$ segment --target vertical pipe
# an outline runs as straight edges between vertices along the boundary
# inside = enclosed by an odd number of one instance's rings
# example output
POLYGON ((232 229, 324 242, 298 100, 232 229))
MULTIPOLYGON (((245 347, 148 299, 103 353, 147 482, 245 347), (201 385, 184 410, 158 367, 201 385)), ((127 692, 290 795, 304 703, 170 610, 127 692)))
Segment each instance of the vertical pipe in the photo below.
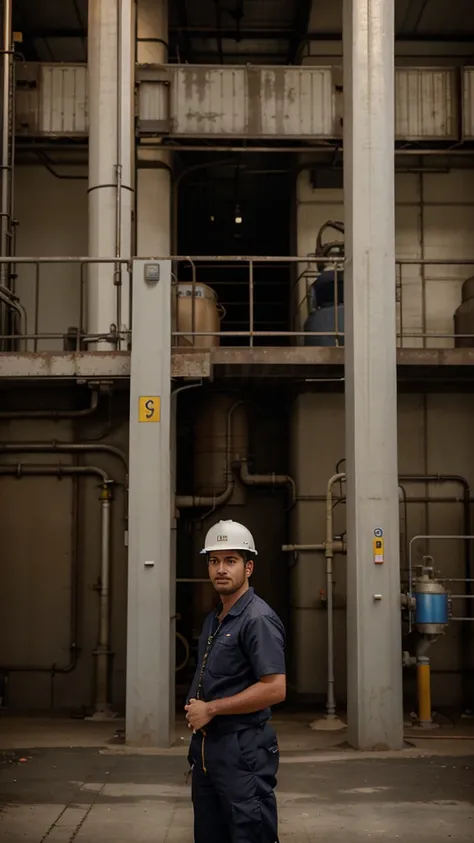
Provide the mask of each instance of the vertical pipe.
MULTIPOLYGON (((89 3, 88 44, 89 116, 89 253, 91 257, 130 259, 132 251, 132 217, 134 184, 132 168, 132 158, 134 135, 133 106, 133 64, 132 47, 134 32, 134 0, 96 0, 89 3)), ((129 278, 125 264, 103 264, 99 262, 89 267, 88 300, 88 332, 108 337, 108 341, 100 344, 101 351, 125 345, 115 333, 129 327, 129 278)))
POLYGON ((101 506, 101 565, 99 599, 99 626, 98 643, 96 653, 96 683, 95 706, 95 717, 98 718, 110 716, 109 709, 109 666, 110 644, 110 565, 111 561, 110 546, 110 519, 111 499, 108 485, 103 485, 100 498, 101 506))
POLYGON ((334 617, 333 594, 333 558, 334 554, 333 545, 333 503, 332 490, 335 483, 345 479, 346 475, 343 473, 337 473, 329 479, 327 487, 326 506, 326 538, 325 545, 327 596, 327 634, 328 638, 327 647, 328 670, 327 691, 327 713, 329 717, 334 717, 336 712, 335 691, 334 654, 334 617))
POLYGON ((430 662, 429 658, 423 656, 417 658, 417 680, 418 702, 418 711, 419 725, 425 728, 429 728, 432 724, 431 697, 430 662))
MULTIPOLYGON (((2 82, 2 135, 1 170, 0 247, 2 256, 9 256, 11 252, 11 174, 10 147, 13 140, 11 136, 11 84, 12 62, 12 0, 4 0, 3 5, 2 60, 3 77, 2 82)), ((0 336, 9 333, 8 328, 10 310, 5 303, 0 305, 0 336)), ((0 283, 4 289, 10 289, 10 282, 11 266, 3 263, 0 268, 0 283)), ((4 343, 1 343, 0 348, 4 348, 4 343)))
MULTIPOLYGON (((3 76, 2 83, 2 182, 1 205, 1 255, 7 257, 10 253, 8 241, 10 232, 10 213, 9 202, 11 169, 10 164, 10 122, 11 118, 10 103, 12 56, 12 0, 4 0, 3 5, 2 63, 3 76)), ((7 286, 6 282, 9 272, 9 265, 2 263, 1 272, 4 277, 3 283, 7 286)))

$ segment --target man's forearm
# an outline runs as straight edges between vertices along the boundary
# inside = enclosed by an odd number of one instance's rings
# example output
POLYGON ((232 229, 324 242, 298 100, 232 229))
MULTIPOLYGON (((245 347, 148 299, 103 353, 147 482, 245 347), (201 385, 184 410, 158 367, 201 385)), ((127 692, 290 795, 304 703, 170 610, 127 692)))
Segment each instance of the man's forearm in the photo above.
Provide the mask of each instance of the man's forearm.
POLYGON ((270 683, 261 680, 242 692, 233 696, 212 701, 208 703, 209 708, 209 712, 212 718, 221 715, 236 715, 251 714, 281 702, 285 699, 286 687, 285 677, 281 676, 278 681, 270 683))

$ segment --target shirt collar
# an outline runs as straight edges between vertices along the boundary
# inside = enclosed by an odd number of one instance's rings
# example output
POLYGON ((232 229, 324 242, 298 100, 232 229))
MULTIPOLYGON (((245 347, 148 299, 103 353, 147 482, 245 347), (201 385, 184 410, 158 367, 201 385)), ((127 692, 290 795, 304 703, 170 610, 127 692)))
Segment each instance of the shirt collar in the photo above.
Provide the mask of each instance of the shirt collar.
MULTIPOLYGON (((236 617, 242 614, 246 608, 254 598, 255 594, 254 590, 251 586, 239 599, 232 607, 226 615, 236 617)), ((219 607, 217 614, 220 614, 221 607, 219 607)))

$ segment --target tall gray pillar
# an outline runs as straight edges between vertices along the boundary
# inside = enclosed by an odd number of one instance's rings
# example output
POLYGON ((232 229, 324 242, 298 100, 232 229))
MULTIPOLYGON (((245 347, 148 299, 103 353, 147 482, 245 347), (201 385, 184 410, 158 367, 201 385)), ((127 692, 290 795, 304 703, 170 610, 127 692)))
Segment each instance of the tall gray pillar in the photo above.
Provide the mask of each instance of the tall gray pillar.
POLYGON ((403 739, 402 680, 397 442, 395 250, 394 201, 394 0, 344 0, 344 175, 346 242, 345 297, 345 336, 348 583, 347 628, 348 652, 348 722, 350 743, 358 749, 401 748, 403 739))
POLYGON ((126 742, 132 745, 166 748, 173 743, 174 701, 174 661, 174 618, 174 586, 171 562, 171 467, 170 463, 171 361, 171 261, 151 262, 136 259, 133 263, 133 308, 130 401, 129 541, 126 716, 126 742))

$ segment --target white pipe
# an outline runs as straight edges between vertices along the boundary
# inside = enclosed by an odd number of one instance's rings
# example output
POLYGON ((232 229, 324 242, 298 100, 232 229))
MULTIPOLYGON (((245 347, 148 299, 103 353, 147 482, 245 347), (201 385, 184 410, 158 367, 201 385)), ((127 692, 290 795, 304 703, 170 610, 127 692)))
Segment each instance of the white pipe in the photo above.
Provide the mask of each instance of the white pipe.
MULTIPOLYGON (((115 257, 130 258, 132 254, 132 230, 133 184, 132 155, 134 146, 133 95, 134 75, 133 59, 134 5, 133 0, 90 0, 89 5, 88 40, 89 128, 89 256, 108 258, 115 257)), ((117 274, 114 264, 99 264, 90 265, 88 288, 88 329, 90 333, 108 335, 113 325, 120 330, 130 327, 130 288, 128 270, 123 264, 117 274)), ((125 346, 118 341, 99 345, 101 350, 125 346)))
MULTIPOLYGON (((137 155, 137 254, 169 255, 171 251, 171 190, 172 154, 160 148, 162 142, 157 138, 153 148, 142 149, 138 146, 137 155)), ((168 0, 137 0, 137 61, 139 65, 162 65, 168 62, 168 0)))

